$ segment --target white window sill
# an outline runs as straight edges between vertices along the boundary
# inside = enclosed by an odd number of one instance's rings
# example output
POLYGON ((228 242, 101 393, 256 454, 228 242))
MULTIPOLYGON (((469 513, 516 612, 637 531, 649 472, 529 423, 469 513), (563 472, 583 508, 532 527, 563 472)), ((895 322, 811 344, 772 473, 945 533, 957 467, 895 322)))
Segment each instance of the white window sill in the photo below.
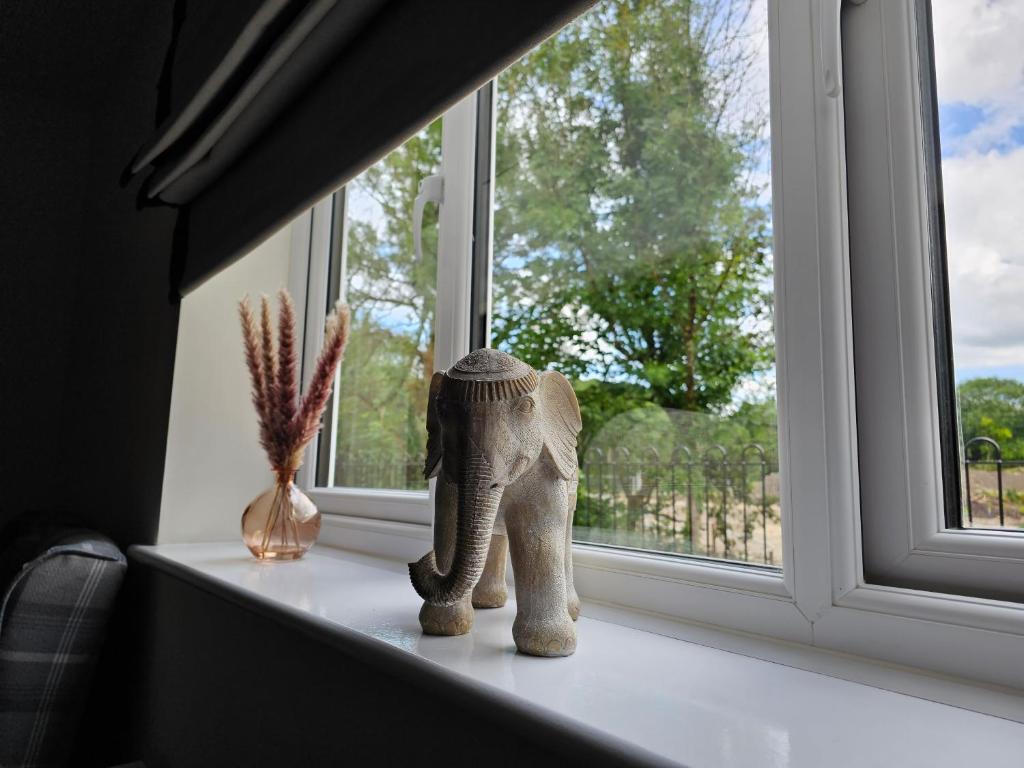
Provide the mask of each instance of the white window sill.
POLYGON ((503 609, 477 612, 473 632, 458 638, 423 637, 416 618, 421 603, 409 585, 404 563, 321 546, 299 562, 282 564, 258 563, 239 542, 132 547, 132 558, 233 601, 275 615, 308 629, 335 634, 339 643, 366 644, 449 684, 464 686, 468 693, 541 716, 565 728, 568 736, 596 741, 641 761, 666 759, 692 766, 778 766, 949 765, 1019 766, 1024 752, 1024 725, 1009 718, 1022 719, 1024 700, 1012 694, 811 649, 648 617, 631 617, 630 624, 645 623, 650 632, 621 625, 614 609, 585 601, 576 655, 565 659, 540 659, 516 654, 512 640, 513 600, 503 609), (999 717, 963 708, 997 711, 999 717))

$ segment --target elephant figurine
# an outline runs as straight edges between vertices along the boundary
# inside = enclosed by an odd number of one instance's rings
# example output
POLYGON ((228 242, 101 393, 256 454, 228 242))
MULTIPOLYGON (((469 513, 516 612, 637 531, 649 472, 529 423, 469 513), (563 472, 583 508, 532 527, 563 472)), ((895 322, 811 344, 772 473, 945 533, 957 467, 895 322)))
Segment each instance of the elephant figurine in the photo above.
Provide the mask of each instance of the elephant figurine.
POLYGON ((573 585, 571 539, 579 473, 575 442, 583 424, 578 403, 569 381, 560 373, 548 371, 539 375, 528 365, 501 351, 479 348, 445 371, 435 373, 431 382, 427 418, 428 439, 425 477, 436 477, 433 550, 409 568, 413 586, 425 602, 418 617, 426 634, 457 635, 468 633, 473 623, 474 609, 503 607, 507 596, 505 577, 506 555, 510 551, 515 581, 517 612, 512 635, 519 652, 538 656, 568 656, 576 650, 576 620, 581 606, 573 585))

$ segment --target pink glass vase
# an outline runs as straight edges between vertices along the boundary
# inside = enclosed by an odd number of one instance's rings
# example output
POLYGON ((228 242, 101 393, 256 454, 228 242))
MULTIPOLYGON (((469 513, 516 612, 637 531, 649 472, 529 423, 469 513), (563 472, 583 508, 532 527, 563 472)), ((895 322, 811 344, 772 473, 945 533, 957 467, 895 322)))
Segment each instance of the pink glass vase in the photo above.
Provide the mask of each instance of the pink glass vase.
POLYGON ((289 561, 301 558, 315 543, 321 527, 321 515, 313 503, 294 483, 295 470, 276 471, 277 483, 259 495, 248 505, 243 514, 241 524, 243 541, 257 559, 270 561, 289 561))

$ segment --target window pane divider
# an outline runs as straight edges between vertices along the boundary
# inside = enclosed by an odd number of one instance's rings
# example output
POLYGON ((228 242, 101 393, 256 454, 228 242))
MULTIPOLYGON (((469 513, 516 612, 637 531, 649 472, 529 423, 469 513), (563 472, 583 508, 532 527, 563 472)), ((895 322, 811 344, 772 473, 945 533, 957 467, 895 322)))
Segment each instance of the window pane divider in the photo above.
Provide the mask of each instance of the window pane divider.
POLYGON ((949 528, 952 508, 960 505, 958 453, 950 444, 956 425, 951 409, 949 348, 944 277, 935 273, 945 268, 937 194, 939 162, 935 157, 934 111, 930 66, 927 3, 917 0, 891 0, 847 9, 847 49, 850 55, 846 92, 847 149, 853 159, 849 180, 853 293, 861 352, 857 355, 858 397, 863 399, 860 426, 864 572, 872 583, 1021 601, 1024 566, 1024 537, 1018 532, 949 528))
MULTIPOLYGON (((303 280, 296 269, 291 270, 289 288, 293 297, 300 297, 304 299, 305 313, 303 323, 301 378, 303 392, 307 391, 319 351, 323 345, 327 301, 329 293, 328 275, 333 199, 330 195, 315 204, 308 217, 300 217, 293 225, 293 235, 291 257, 292 265, 305 263, 308 267, 303 280)), ((316 481, 317 453, 319 440, 312 440, 304 451, 303 461, 296 478, 301 487, 312 487, 316 481)))
POLYGON ((444 181, 444 199, 440 207, 438 227, 437 285, 435 318, 435 370, 445 370, 470 352, 472 281, 472 251, 474 224, 477 112, 477 94, 473 93, 459 102, 445 114, 442 129, 442 150, 441 171, 444 181))

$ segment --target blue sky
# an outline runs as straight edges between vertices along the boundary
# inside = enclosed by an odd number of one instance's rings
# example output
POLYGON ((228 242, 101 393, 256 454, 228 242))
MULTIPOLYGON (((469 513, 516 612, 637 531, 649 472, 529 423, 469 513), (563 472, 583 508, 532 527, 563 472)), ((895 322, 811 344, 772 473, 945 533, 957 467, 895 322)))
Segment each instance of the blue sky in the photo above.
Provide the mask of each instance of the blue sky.
MULTIPOLYGON (((956 102, 950 103, 939 104, 939 115, 943 144, 953 144, 952 139, 961 138, 968 135, 985 121, 985 112, 981 106, 956 102)), ((943 146, 943 156, 951 156, 951 151, 948 146, 943 146)))
POLYGON ((999 366, 977 367, 973 368, 967 367, 955 369, 956 381, 958 383, 976 378, 989 377, 1010 378, 1024 381, 1024 365, 1012 365, 1010 366, 999 366))

